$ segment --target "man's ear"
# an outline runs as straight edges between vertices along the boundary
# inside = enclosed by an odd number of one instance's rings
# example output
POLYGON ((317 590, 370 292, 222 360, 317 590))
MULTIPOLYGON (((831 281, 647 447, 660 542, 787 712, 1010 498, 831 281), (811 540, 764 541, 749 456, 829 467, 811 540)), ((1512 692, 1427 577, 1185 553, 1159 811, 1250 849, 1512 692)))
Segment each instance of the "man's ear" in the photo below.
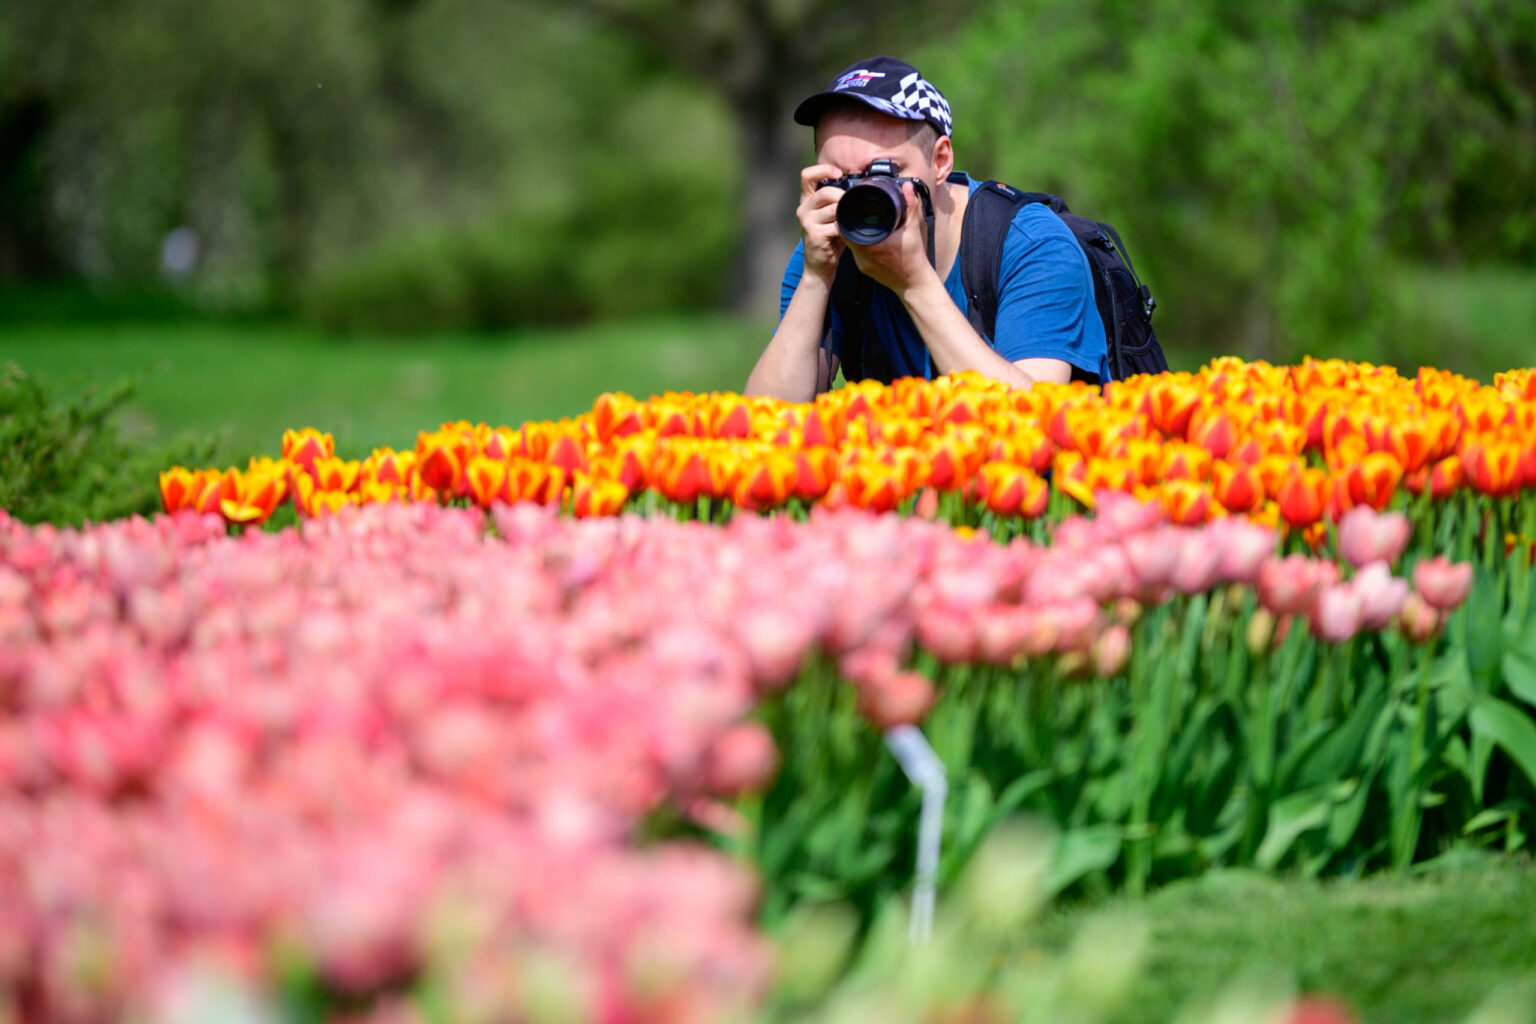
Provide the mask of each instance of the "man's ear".
POLYGON ((936 179, 939 183, 943 183, 947 177, 954 169, 954 157, 951 139, 946 135, 938 138, 934 145, 933 158, 936 174, 936 179))

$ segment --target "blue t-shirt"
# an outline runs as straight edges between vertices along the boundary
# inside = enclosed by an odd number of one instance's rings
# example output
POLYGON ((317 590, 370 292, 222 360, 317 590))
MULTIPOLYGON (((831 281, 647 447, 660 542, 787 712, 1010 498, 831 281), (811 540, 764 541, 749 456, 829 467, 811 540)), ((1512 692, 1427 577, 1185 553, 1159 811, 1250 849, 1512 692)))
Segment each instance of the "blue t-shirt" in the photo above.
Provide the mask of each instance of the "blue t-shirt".
MULTIPOLYGON (((1075 237, 1063 221, 1043 203, 1028 203, 1019 208, 1005 237, 1002 250, 994 337, 985 340, 1009 362, 1036 357, 1058 358, 1104 381, 1109 377, 1104 327, 1097 311, 1090 267, 1075 237)), ((934 377, 931 356, 908 312, 893 291, 876 284, 870 310, 877 337, 865 342, 886 348, 896 376, 934 377)), ((781 288, 781 319, 804 272, 803 242, 797 246, 786 269, 781 288)), ((944 285, 963 315, 969 309, 962 284, 960 261, 957 257, 944 285)), ((832 312, 828 342, 834 354, 840 352, 842 327, 835 308, 832 312)), ((965 178, 973 194, 981 183, 965 178)))

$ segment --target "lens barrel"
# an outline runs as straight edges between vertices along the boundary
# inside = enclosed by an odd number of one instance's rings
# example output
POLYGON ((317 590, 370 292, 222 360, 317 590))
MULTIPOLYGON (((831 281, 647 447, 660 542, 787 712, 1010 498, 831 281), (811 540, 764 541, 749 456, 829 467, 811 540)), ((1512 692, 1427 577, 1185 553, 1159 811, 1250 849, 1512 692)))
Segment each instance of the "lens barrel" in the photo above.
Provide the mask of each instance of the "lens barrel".
POLYGON ((900 181, 885 177, 872 177, 859 182, 849 189, 839 201, 836 213, 836 221, 840 232, 846 240, 859 245, 872 245, 881 242, 902 225, 906 212, 906 203, 900 181))

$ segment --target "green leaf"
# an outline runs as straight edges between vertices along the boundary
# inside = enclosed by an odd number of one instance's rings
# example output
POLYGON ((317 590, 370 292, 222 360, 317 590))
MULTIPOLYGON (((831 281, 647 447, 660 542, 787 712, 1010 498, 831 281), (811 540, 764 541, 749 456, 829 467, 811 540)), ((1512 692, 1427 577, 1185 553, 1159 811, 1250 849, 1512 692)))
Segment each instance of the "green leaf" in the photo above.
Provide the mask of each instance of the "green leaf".
POLYGON ((1502 626, 1503 602, 1497 578, 1491 570, 1479 563, 1475 565, 1473 587, 1466 607, 1467 623, 1467 661, 1473 680, 1479 684, 1483 692, 1491 691, 1496 684, 1502 658, 1504 637, 1502 626))
POLYGON ((1069 830, 1062 835, 1058 843, 1051 870, 1046 882, 1046 891, 1053 895, 1061 892, 1080 879, 1093 872, 1107 870, 1120 857, 1124 833, 1118 826, 1101 824, 1069 830))
POLYGON ((1529 713, 1515 706, 1492 697, 1481 697, 1474 703, 1470 716, 1470 723, 1475 735, 1484 738, 1501 748, 1518 766, 1532 784, 1536 786, 1536 726, 1529 713))
POLYGON ((1355 785, 1354 789, 1333 808, 1328 823, 1327 842, 1330 849, 1334 854, 1347 848, 1357 832, 1362 821, 1378 768, 1372 767, 1368 774, 1355 785))
POLYGON ((1527 622, 1521 627, 1510 631, 1501 664, 1503 679, 1510 692, 1525 704, 1536 707, 1536 622, 1527 622))
POLYGON ((1055 778, 1055 773, 1044 769, 1040 769, 1017 778, 1006 787, 997 798, 995 812, 999 817, 1011 813, 1019 808, 1035 793, 1049 785, 1055 778))
POLYGON ((1274 802, 1270 808, 1268 825, 1264 839, 1255 855, 1255 864, 1267 870, 1275 868, 1300 836, 1306 832, 1326 825, 1333 802, 1327 789, 1320 788, 1291 794, 1274 802))

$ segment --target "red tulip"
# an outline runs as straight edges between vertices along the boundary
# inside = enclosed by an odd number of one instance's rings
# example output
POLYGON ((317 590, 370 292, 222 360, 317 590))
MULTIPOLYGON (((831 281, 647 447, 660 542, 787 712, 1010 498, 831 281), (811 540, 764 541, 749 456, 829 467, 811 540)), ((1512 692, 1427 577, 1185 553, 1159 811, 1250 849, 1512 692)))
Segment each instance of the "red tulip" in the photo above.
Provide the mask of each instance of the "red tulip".
POLYGON ((1211 492, 1219 504, 1229 512, 1240 513, 1250 512, 1263 502, 1265 496, 1262 482, 1256 469, 1250 465, 1235 466, 1225 462, 1216 462, 1213 467, 1211 492))
POLYGON ((318 458, 334 456, 335 443, 334 438, 330 433, 323 433, 313 428, 306 427, 299 430, 285 430, 282 440, 281 453, 283 459, 302 469, 307 473, 313 473, 314 461, 318 458))
POLYGON ((1326 508, 1325 496, 1327 492, 1328 482, 1327 474, 1322 470, 1315 468, 1299 468, 1288 476, 1281 485, 1276 497, 1282 518, 1293 528, 1304 529, 1320 521, 1326 508))

